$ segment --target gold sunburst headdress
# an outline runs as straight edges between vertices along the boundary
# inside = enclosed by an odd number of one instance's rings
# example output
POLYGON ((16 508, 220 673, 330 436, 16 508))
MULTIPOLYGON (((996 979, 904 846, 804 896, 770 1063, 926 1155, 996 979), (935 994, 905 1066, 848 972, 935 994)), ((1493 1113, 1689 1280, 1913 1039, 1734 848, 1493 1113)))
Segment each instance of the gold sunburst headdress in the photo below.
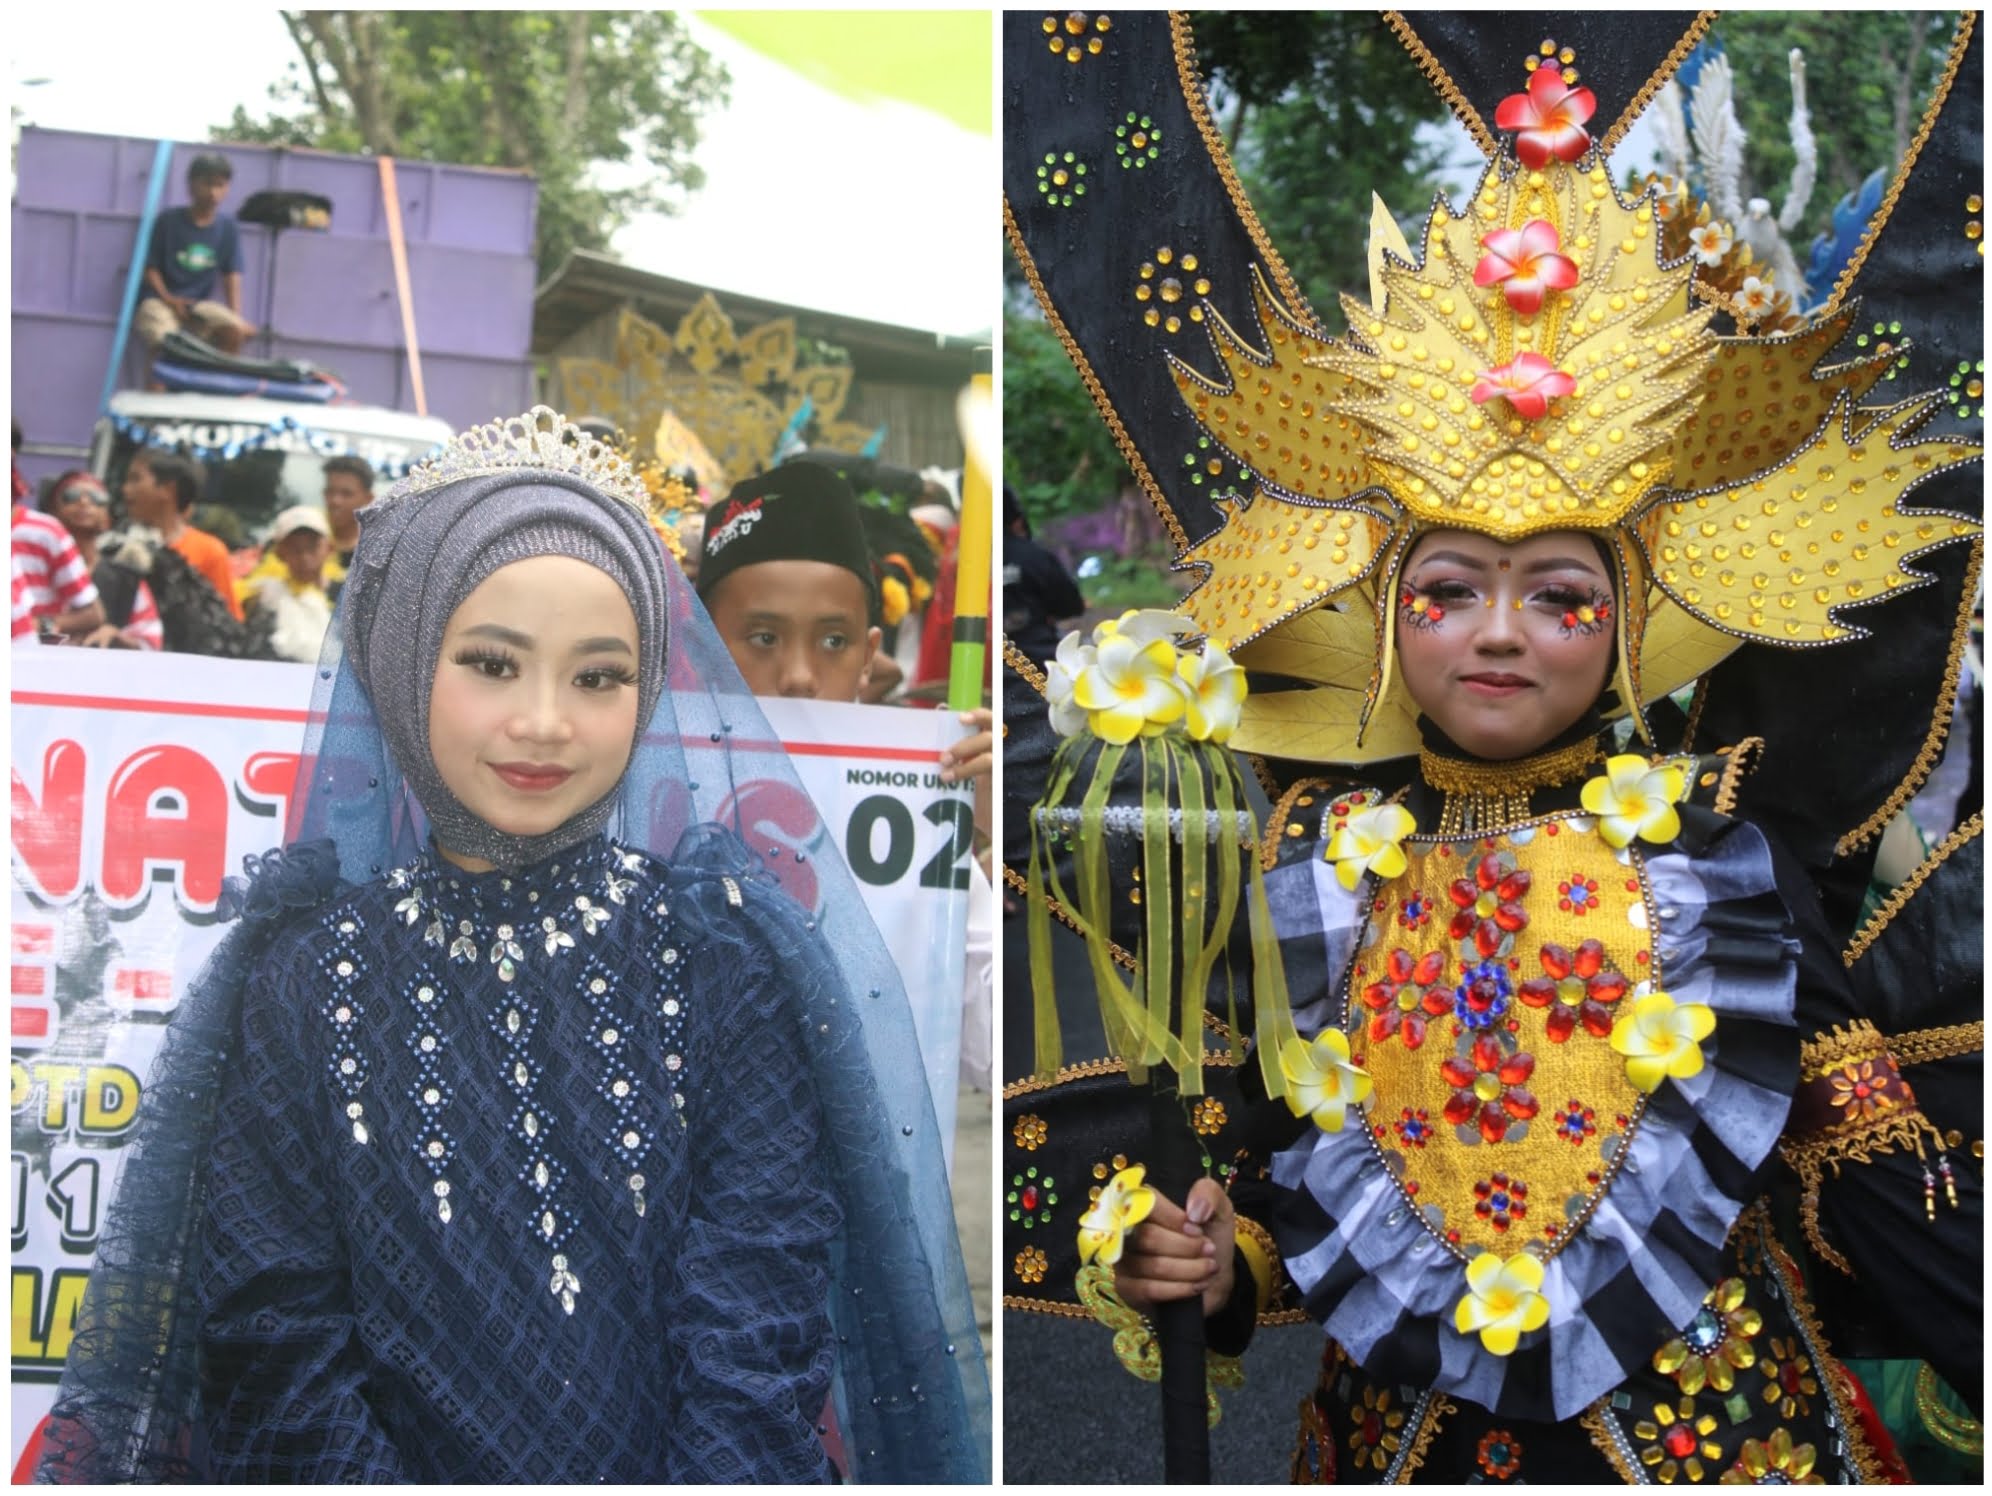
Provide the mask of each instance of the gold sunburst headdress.
POLYGON ((1943 401, 1936 392, 1874 410, 1861 405, 1901 351, 1885 343, 1845 363, 1821 366, 1858 313, 1850 303, 1787 335, 1720 335, 1711 324, 1717 308, 1697 301, 1693 259, 1664 260, 1655 191, 1623 199, 1584 127, 1596 101, 1550 66, 1495 113, 1515 145, 1489 165, 1463 211, 1436 201, 1415 253, 1378 200, 1371 231, 1369 302, 1343 297, 1351 332, 1344 342, 1324 337, 1254 269, 1255 328, 1240 331, 1210 307, 1203 320, 1229 380, 1212 380, 1170 355, 1177 390, 1207 435, 1256 477, 1250 503, 1227 502, 1222 527, 1181 557, 1206 573, 1183 610, 1245 666, 1309 682, 1315 689, 1254 694, 1235 743, 1287 757, 1353 763, 1416 751, 1415 710, 1392 673, 1398 574, 1416 537, 1439 528, 1472 531, 1506 542, 1565 528, 1594 534, 1614 557, 1620 599, 1613 714, 1630 713, 1644 734, 1643 705, 1694 680, 1743 642, 1815 648, 1865 635, 1849 612, 1924 583, 1916 557, 1981 530, 1965 516, 1903 508, 1904 497, 1940 469, 1981 455, 1976 444, 1911 440, 1943 401))

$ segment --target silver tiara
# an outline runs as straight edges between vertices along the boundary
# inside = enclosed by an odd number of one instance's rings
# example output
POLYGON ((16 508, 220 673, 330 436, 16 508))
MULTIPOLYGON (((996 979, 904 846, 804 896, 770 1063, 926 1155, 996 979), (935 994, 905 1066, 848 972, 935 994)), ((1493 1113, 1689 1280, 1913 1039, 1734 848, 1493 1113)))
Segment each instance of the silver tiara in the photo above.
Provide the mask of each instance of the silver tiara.
POLYGON ((648 491, 641 478, 619 452, 548 407, 540 404, 522 415, 466 429, 434 455, 414 465, 383 497, 382 503, 398 502, 465 479, 523 471, 551 471, 577 479, 606 496, 628 504, 640 514, 648 515, 648 491))

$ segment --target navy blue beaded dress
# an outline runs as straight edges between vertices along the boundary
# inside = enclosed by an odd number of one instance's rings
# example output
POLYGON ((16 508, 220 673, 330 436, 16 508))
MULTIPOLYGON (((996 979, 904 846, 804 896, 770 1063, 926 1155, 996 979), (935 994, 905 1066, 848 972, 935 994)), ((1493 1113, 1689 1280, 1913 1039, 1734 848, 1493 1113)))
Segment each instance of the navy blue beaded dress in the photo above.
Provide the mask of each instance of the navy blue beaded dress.
POLYGON ((241 1050, 220 1102, 197 1288, 205 1326, 207 1470, 215 1479, 253 1481, 823 1481, 831 1472, 817 1429, 829 1390, 828 1245, 840 1218, 816 1162, 821 1127, 789 987, 766 946, 700 929, 654 861, 597 837, 529 870, 471 876, 422 859, 289 922, 259 965, 242 1018, 241 1050))
MULTIPOLYGON (((499 463, 499 470, 376 504, 324 650, 284 847, 255 858, 216 913, 235 922, 183 999, 161 1046, 103 1231, 35 1478, 51 1483, 250 1481, 817 1482, 835 1477, 827 1441, 857 1482, 987 1483, 990 1469, 988 1384, 912 1016, 896 969, 834 847, 783 752, 680 571, 665 563, 657 633, 665 678, 603 823, 541 858, 475 877, 434 860, 426 817, 343 642, 354 616, 387 617, 421 587, 436 535, 508 487, 600 497, 587 480, 499 463), (386 586, 395 555, 412 559, 415 581, 386 586), (782 806, 781 839, 760 834, 767 804, 782 806)), ((655 543, 641 514, 614 522, 655 543)))

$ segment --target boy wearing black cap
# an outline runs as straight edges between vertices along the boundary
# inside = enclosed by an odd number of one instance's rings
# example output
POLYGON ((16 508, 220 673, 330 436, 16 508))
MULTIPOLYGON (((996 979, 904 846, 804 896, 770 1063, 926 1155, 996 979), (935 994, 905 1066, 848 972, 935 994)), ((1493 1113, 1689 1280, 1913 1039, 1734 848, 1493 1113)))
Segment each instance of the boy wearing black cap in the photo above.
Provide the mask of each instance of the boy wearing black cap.
POLYGON ((854 702, 868 681, 881 639, 878 592, 856 498, 844 480, 824 466, 794 462, 743 481, 708 513, 697 589, 748 687, 757 695, 854 702))

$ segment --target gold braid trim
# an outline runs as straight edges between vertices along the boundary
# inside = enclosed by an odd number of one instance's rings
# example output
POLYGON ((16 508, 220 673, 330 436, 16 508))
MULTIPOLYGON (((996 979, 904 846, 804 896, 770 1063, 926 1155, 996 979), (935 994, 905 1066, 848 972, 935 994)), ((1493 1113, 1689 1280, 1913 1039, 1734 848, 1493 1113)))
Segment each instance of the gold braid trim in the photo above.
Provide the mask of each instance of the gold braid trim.
MULTIPOLYGON (((1006 1101, 1019 1096, 1052 1089, 1071 1081, 1111 1074, 1125 1074, 1127 1067, 1125 1061, 1110 1056, 1060 1067, 1049 1080, 1028 1077, 1005 1084, 1001 1097, 1006 1101)), ((1230 1067, 1233 1062, 1229 1052, 1206 1050, 1203 1057, 1205 1064, 1230 1067)))
POLYGON ((1644 1483, 1642 1472, 1626 1461, 1611 1431, 1607 1409, 1609 1394, 1588 1406, 1578 1420, 1617 1475, 1626 1484, 1636 1485, 1644 1483))
POLYGON ((1983 811, 1975 814, 1945 838, 1913 872, 1896 887, 1856 934, 1843 955, 1845 965, 1851 967, 1881 935, 1886 927, 1941 864, 1983 831, 1983 811))
POLYGON ((1826 304, 1807 315, 1825 319, 1838 309, 1887 221, 1936 122, 1964 58, 1974 27, 1977 13, 1967 10, 1960 15, 1946 64, 1930 98, 1918 130, 1909 145, 1881 203, 1856 250, 1837 281, 1826 304))
POLYGON ((1042 697, 1047 693, 1047 678, 1041 669, 1006 636, 1002 636, 1002 657, 1006 665, 1018 674, 1042 697))
POLYGON ((1332 794, 1332 781, 1325 779, 1308 779, 1297 782, 1288 788, 1273 807, 1268 817, 1261 839, 1260 863, 1263 871, 1272 871, 1276 864, 1279 847, 1289 825, 1299 824, 1290 820, 1296 808, 1298 799, 1309 792, 1332 794))
POLYGON ((1945 1407, 1939 1396, 1939 1381, 1932 1367, 1926 1362, 1919 1367, 1915 1381, 1915 1403, 1919 1419, 1932 1438, 1946 1448, 1972 1459, 1981 1459, 1984 1451, 1983 1423, 1945 1407))
POLYGON ((1918 1110, 1896 1110, 1831 1132, 1780 1143, 1779 1151, 1798 1176, 1802 1187, 1800 1214, 1802 1229, 1812 1250, 1823 1260, 1851 1278, 1857 1276, 1850 1262, 1825 1239, 1819 1216, 1820 1191, 1823 1183, 1822 1166, 1829 1166, 1838 1178, 1841 1162, 1871 1163, 1875 1153, 1913 1152, 1919 1160, 1924 1157, 1923 1144, 1926 1136, 1942 1149, 1942 1136, 1918 1110))
POLYGON ((1234 1220, 1236 1245, 1245 1258, 1254 1278, 1256 1288, 1255 1309, 1262 1316, 1279 1295, 1282 1259, 1272 1236, 1263 1225, 1247 1217, 1237 1216, 1234 1220))
POLYGON ((1874 814, 1839 840, 1834 855, 1842 857, 1860 848, 1882 831, 1920 788, 1937 763, 1947 737, 1974 610, 1974 605, 1983 559, 1983 538, 1973 537, 1943 683, 1926 738, 1908 774, 1874 814))
POLYGON ((1848 1445, 1848 1457, 1858 1472, 1861 1484, 1885 1484, 1885 1473, 1856 1418, 1844 1367, 1831 1353, 1829 1344, 1804 1290, 1803 1277, 1772 1231, 1767 1208, 1761 1202, 1745 1215, 1757 1237, 1767 1267, 1777 1280, 1815 1365, 1826 1373, 1821 1380, 1848 1445))
POLYGON ((1237 176, 1221 134, 1211 117, 1198 67, 1191 20, 1186 12, 1170 12, 1172 41, 1182 95, 1212 163, 1223 182, 1242 223, 1270 271, 1288 307, 1319 326, 1320 320, 1299 288, 1254 211, 1237 176))
POLYGON ((1444 67, 1426 46, 1405 17, 1399 11, 1384 11, 1383 20, 1417 63, 1426 78, 1463 124, 1482 153, 1492 159, 1497 153, 1500 145, 1476 109, 1466 98, 1444 67))
MULTIPOLYGON (((1001 1301, 1002 1308, 1092 1321, 1093 1315, 1083 1307, 1051 1300, 1036 1299, 1018 1295, 1004 1295, 1001 1301)), ((1282 1327, 1307 1323, 1309 1318, 1303 1309, 1273 1311, 1259 1315, 1257 1323, 1260 1327, 1282 1327)))
POLYGON ((1261 788, 1269 800, 1277 798, 1281 792, 1277 779, 1265 757, 1256 753, 1246 754, 1246 760, 1261 788))
POLYGON ((1056 334, 1093 399, 1129 467, 1165 524, 1178 555, 1190 548, 1191 543, 1181 525, 1082 350, 1071 335, 1044 284, 1022 236, 1006 197, 1004 204, 1004 233, 1051 328, 1056 334))
POLYGON ((1917 1109, 1899 1108, 1830 1131, 1780 1142, 1780 1150, 1812 1191, 1818 1188, 1821 1164, 1829 1166, 1838 1178, 1841 1162, 1872 1163, 1874 1153, 1893 1153, 1898 1147, 1921 1158, 1926 1137, 1941 1149, 1942 1135, 1917 1109))
POLYGON ((1423 1464, 1431 1443, 1438 1433, 1442 1420, 1457 1411, 1457 1405, 1443 1394, 1433 1390, 1428 1394, 1429 1398, 1424 1416, 1404 1456, 1393 1484, 1411 1484, 1411 1477, 1423 1464))
POLYGON ((1445 794, 1437 833, 1442 837, 1479 834, 1525 819, 1529 814, 1529 798, 1536 790, 1563 785, 1582 776, 1604 755, 1598 739, 1587 738, 1558 749, 1514 761, 1494 762, 1455 759, 1421 748, 1420 763, 1423 780, 1445 794))
POLYGON ((1734 813, 1738 790, 1743 777, 1754 770, 1765 746, 1763 738, 1753 736, 1744 739, 1727 752, 1728 757, 1714 801, 1714 808, 1718 814, 1730 815, 1734 813))
POLYGON ((1872 1023, 1860 1018, 1854 1021, 1844 1030, 1836 1026, 1822 1032, 1800 1046, 1800 1083, 1816 1081, 1842 1068, 1849 1063, 1881 1057, 1889 1052, 1887 1040, 1872 1023))
POLYGON ((1081 1306, 1006 1294, 1002 1299, 1001 1306, 1007 1310, 1012 1309, 1091 1321, 1094 1317, 1089 1310, 1081 1306))
MULTIPOLYGON (((1058 900, 1046 893, 1045 902, 1052 915, 1076 933, 1084 934, 1079 922, 1058 900)), ((1028 880, 1003 863, 1002 870, 1005 883, 1022 897, 1029 898, 1028 880)), ((1111 959, 1117 964, 1131 971, 1138 965, 1133 955, 1109 939, 1107 943, 1111 959)))
POLYGON ((1705 10, 1700 12, 1674 47, 1600 141, 1599 150, 1604 155, 1610 155, 1647 105, 1675 74, 1720 13, 1714 10, 1705 10))
POLYGON ((1683 755, 1692 753, 1694 740, 1698 731, 1709 691, 1709 682, 1707 676, 1698 679, 1690 704, 1685 732, 1678 751, 1683 755))
POLYGON ((1982 1019, 1961 1024, 1913 1031, 1888 1038, 1889 1047, 1900 1069, 1980 1051, 1984 1049, 1984 1023, 1982 1019))
MULTIPOLYGON (((1779 1151, 1798 1176, 1802 1187, 1800 1218, 1807 1241, 1820 1258, 1851 1277, 1855 1272, 1846 1258, 1825 1239, 1819 1216, 1819 1199, 1826 1168, 1837 1178, 1844 1162, 1871 1164, 1876 1153, 1911 1153, 1925 1161, 1925 1138, 1943 1150, 1943 1136, 1920 1110, 1883 1035, 1865 1020, 1857 1020, 1844 1030, 1837 1027, 1813 1038, 1801 1047, 1800 1078, 1788 1131, 1779 1151), (1850 1104, 1849 1086, 1859 1079, 1873 1089, 1867 1104, 1879 1108, 1863 1117, 1850 1104)), ((1925 1167, 1926 1209, 1930 1177, 1925 1167)))

